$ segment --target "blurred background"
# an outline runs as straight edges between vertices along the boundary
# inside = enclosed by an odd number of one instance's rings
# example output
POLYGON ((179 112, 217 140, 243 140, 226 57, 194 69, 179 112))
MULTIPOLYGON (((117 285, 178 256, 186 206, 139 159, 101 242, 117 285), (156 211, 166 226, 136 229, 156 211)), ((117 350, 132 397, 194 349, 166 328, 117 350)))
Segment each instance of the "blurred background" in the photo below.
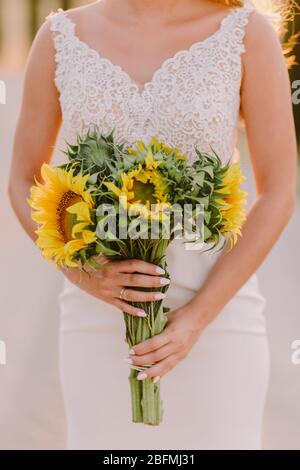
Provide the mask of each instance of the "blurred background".
MULTIPOLYGON (((0 0, 0 79, 6 83, 6 104, 0 104, 0 212, 2 220, 2 229, 0 235, 0 256, 2 269, 0 275, 0 339, 6 343, 6 365, 0 365, 0 449, 63 449, 65 441, 65 424, 64 409, 59 380, 58 363, 58 325, 59 319, 58 300, 62 279, 55 269, 42 260, 37 250, 23 232, 11 211, 6 190, 14 133, 21 101, 24 66, 30 45, 39 26, 52 9, 60 7, 65 9, 87 3, 79 0, 0 0)), ((272 362, 270 384, 264 419, 264 449, 300 449, 300 365, 294 365, 291 360, 291 343, 300 337, 300 320, 298 303, 300 254, 299 249, 300 211, 299 204, 295 215, 278 243, 260 269, 258 274, 263 292, 267 299, 266 315, 272 362)), ((244 130, 240 130, 239 147, 245 171, 248 175, 247 188, 253 198, 254 188, 244 130)), ((294 110, 298 136, 300 135, 300 104, 295 101, 294 110)), ((300 67, 296 64, 290 71, 291 82, 300 81, 300 67)), ((294 31, 300 31, 299 15, 293 25, 294 31)), ((300 62, 300 45, 293 50, 300 62)), ((55 151, 54 160, 61 161, 60 151, 55 151)), ((58 150, 63 145, 60 137, 57 144, 58 150)), ((300 91, 297 95, 300 102, 300 91)))

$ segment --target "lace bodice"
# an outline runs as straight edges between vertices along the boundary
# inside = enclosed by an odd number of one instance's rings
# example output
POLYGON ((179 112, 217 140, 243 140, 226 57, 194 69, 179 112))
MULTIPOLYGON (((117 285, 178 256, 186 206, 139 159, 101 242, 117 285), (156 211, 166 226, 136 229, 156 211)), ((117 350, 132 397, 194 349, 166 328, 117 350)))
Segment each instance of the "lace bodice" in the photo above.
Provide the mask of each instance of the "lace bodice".
POLYGON ((233 156, 240 105, 240 91, 242 70, 241 55, 245 50, 243 40, 249 13, 254 9, 249 4, 241 8, 234 8, 224 17, 218 30, 206 39, 195 43, 188 49, 177 52, 172 58, 167 59, 155 73, 152 79, 141 89, 120 66, 116 65, 89 46, 76 35, 76 26, 64 11, 60 10, 49 17, 56 53, 56 69, 55 82, 59 92, 65 138, 70 142, 74 141, 78 132, 83 133, 92 125, 97 125, 106 134, 114 128, 115 139, 129 144, 138 139, 147 140, 154 135, 170 145, 178 147, 192 159, 194 146, 205 152, 211 147, 226 161, 233 156))

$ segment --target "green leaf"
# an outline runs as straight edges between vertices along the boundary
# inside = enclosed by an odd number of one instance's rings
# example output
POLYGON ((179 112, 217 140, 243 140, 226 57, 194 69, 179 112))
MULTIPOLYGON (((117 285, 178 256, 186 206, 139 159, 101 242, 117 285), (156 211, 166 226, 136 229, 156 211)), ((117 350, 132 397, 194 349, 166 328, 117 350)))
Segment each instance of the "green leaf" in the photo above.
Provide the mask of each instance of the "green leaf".
POLYGON ((201 187, 202 187, 204 182, 205 174, 202 170, 199 174, 198 172, 194 177, 194 180, 197 185, 201 187))
POLYGON ((96 184, 98 176, 101 173, 97 172, 93 174, 89 177, 88 182, 91 184, 96 184))
POLYGON ((104 265, 104 264, 98 262, 94 257, 90 257, 90 258, 86 260, 86 264, 92 267, 93 268, 97 269, 101 269, 104 265))
POLYGON ((207 225, 209 224, 211 217, 211 212, 209 211, 204 211, 204 220, 207 225))
POLYGON ((204 241, 208 241, 207 240, 212 234, 211 230, 205 225, 204 226, 204 241))
POLYGON ((120 255, 120 253, 110 248, 106 245, 105 244, 100 242, 101 241, 97 241, 96 244, 96 250, 97 254, 102 254, 108 256, 113 256, 120 255))

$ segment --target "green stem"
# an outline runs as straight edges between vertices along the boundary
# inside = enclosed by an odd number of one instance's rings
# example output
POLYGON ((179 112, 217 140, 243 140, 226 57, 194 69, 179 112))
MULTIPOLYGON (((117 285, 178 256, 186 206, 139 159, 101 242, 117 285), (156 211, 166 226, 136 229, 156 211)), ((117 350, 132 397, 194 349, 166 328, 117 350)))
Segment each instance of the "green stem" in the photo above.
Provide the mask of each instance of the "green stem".
MULTIPOLYGON (((149 425, 160 425, 163 415, 162 402, 160 398, 160 382, 154 384, 152 379, 148 378, 142 381, 137 380, 138 373, 135 369, 131 369, 129 379, 131 392, 132 410, 132 421, 135 423, 143 423, 149 425)), ((151 303, 140 303, 140 307, 144 309, 147 314, 147 318, 140 318, 134 317, 125 313, 124 316, 126 327, 126 336, 130 348, 148 338, 161 333, 165 327, 166 321, 161 302, 153 302, 151 303)), ((136 253, 138 258, 161 265, 161 266, 166 269, 165 256, 169 240, 160 240, 157 242, 147 241, 143 244, 134 243, 130 240, 130 246, 131 256, 136 253)))
POLYGON ((131 392, 132 414, 132 421, 135 423, 142 423, 143 421, 142 398, 142 385, 141 381, 138 381, 136 377, 137 377, 137 373, 135 370, 131 370, 129 378, 131 392))
POLYGON ((160 388, 159 383, 154 384, 152 379, 145 379, 142 384, 142 400, 143 420, 144 424, 153 425, 159 425, 162 420, 162 404, 160 398, 160 388))

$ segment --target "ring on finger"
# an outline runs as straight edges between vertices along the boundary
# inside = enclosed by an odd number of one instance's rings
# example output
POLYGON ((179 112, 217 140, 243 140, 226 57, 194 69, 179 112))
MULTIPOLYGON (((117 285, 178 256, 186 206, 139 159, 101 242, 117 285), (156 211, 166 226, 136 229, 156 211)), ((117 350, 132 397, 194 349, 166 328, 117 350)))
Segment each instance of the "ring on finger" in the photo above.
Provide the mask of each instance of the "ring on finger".
POLYGON ((124 288, 123 286, 122 289, 120 291, 119 295, 119 299, 122 300, 124 299, 124 294, 126 290, 125 286, 124 288))

